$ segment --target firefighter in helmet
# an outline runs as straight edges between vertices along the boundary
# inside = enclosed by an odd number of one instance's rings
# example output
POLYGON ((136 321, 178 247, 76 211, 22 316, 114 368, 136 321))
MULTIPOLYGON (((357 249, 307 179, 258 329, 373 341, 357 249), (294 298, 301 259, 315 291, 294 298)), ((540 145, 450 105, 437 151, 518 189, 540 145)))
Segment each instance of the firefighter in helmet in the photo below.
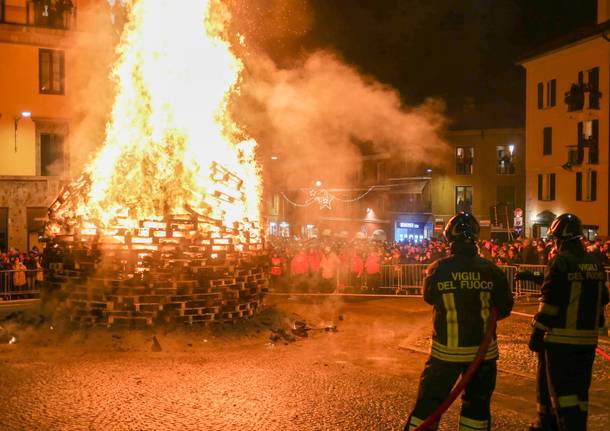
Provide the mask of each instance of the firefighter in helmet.
POLYGON ((608 289, 605 285, 605 273, 602 265, 592 254, 587 254, 581 240, 582 225, 577 216, 568 213, 558 216, 551 224, 548 233, 554 239, 555 255, 547 265, 542 284, 542 294, 538 310, 532 323, 533 329, 529 344, 531 350, 538 353, 537 391, 539 423, 530 427, 530 431, 545 430, 574 431, 586 430, 587 422, 588 393, 592 375, 592 370, 598 338, 598 329, 604 325, 604 307, 609 301, 608 289))
MULTIPOLYGON (((405 430, 415 430, 446 399, 459 376, 466 371, 469 365, 474 359, 484 336, 492 308, 497 310, 497 319, 509 317, 513 304, 512 295, 505 275, 495 264, 478 256, 477 239, 480 228, 474 216, 468 213, 459 213, 447 223, 444 234, 451 246, 451 255, 436 261, 429 266, 423 289, 424 300, 433 307, 433 332, 431 352, 421 376, 416 404, 408 419, 405 430)), ((478 371, 466 388, 463 396, 459 424, 459 430, 491 430, 490 402, 496 379, 497 343, 495 333, 478 371)), ((430 429, 436 429, 439 424, 434 424, 430 429)))

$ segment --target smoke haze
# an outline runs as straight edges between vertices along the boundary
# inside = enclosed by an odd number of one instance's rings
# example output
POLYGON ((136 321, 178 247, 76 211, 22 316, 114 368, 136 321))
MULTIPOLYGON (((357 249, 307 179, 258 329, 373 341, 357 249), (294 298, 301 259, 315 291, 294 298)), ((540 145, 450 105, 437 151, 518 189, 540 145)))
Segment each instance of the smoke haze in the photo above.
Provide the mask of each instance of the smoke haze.
POLYGON ((248 72, 243 81, 240 101, 236 105, 236 118, 263 147, 266 151, 278 156, 292 177, 314 179, 320 168, 329 161, 341 164, 347 171, 334 173, 333 182, 341 182, 339 177, 348 178, 359 166, 362 144, 368 144, 376 153, 384 153, 397 160, 403 159, 415 164, 436 165, 446 154, 447 146, 438 135, 445 123, 443 101, 430 99, 425 104, 412 108, 403 106, 399 95, 395 90, 359 73, 356 69, 342 62, 338 57, 327 51, 318 51, 307 56, 291 68, 279 68, 268 56, 256 55, 247 57, 246 66, 248 72))
MULTIPOLYGON (((231 37, 237 39, 238 34, 246 36, 246 47, 240 47, 234 43, 246 67, 240 93, 233 103, 233 116, 246 132, 257 140, 264 160, 273 154, 280 158, 282 170, 289 174, 289 186, 308 185, 313 178, 323 178, 335 186, 349 186, 350 179, 360 166, 362 145, 366 144, 375 151, 385 153, 394 159, 434 166, 442 161, 448 148, 438 134, 445 125, 444 103, 437 99, 430 99, 420 106, 410 107, 404 105, 398 92, 342 61, 340 57, 328 50, 307 51, 298 44, 299 37, 311 30, 314 16, 304 0, 273 0, 273 8, 265 7, 255 1, 235 3, 231 0, 229 4, 234 18, 230 29, 231 37), (292 56, 276 55, 279 51, 292 52, 292 56)), ((79 26, 97 30, 81 37, 78 54, 72 60, 72 91, 67 94, 71 102, 75 127, 71 129, 72 155, 72 175, 78 175, 86 163, 104 141, 105 130, 114 97, 112 83, 108 78, 116 56, 115 49, 118 39, 106 2, 79 1, 79 26)))

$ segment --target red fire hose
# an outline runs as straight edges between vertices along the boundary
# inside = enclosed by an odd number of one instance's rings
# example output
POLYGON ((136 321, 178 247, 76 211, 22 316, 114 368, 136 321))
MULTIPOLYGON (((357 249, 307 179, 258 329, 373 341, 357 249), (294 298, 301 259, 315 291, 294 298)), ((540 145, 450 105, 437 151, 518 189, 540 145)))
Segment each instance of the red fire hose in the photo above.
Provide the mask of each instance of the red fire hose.
POLYGON ((610 361, 610 355, 600 348, 598 346, 596 349, 596 353, 603 358, 608 361, 610 361))
POLYGON ((443 413, 447 410, 468 384, 478 369, 486 354, 495 331, 497 316, 497 310, 492 308, 491 313, 488 319, 486 332, 477 352, 474 360, 469 366, 458 383, 453 389, 449 395, 442 404, 438 406, 436 410, 415 429, 415 431, 424 431, 431 425, 440 419, 443 413))

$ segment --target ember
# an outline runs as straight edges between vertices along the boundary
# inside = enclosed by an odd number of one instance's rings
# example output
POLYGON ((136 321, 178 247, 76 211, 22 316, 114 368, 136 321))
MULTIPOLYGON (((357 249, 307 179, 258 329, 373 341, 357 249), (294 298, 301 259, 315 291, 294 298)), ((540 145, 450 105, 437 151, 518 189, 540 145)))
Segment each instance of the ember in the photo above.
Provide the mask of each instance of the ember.
POLYGON ((219 1, 185 0, 178 9, 170 0, 137 0, 134 4, 119 47, 120 57, 114 71, 117 93, 104 145, 80 178, 64 188, 51 206, 45 234, 49 243, 45 255, 49 270, 49 288, 61 291, 71 320, 84 324, 146 326, 161 322, 179 322, 189 324, 230 321, 252 315, 259 307, 267 282, 262 258, 263 246, 260 230, 260 169, 254 157, 256 142, 239 140, 243 135, 225 111, 231 95, 236 91, 241 64, 232 54, 229 45, 221 37, 228 14, 219 1), (157 25, 159 18, 176 30, 159 32, 157 25), (184 43, 191 44, 193 49, 184 49, 184 43))

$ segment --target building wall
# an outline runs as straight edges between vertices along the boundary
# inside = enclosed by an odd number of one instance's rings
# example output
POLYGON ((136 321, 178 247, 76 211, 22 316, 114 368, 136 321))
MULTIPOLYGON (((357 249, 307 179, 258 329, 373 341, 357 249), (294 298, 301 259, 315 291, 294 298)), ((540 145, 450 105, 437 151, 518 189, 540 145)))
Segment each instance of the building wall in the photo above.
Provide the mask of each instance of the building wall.
POLYGON ((608 117, 610 44, 600 37, 592 39, 549 52, 524 62, 527 73, 526 84, 526 139, 527 143, 526 162, 526 229, 529 234, 535 234, 536 215, 548 210, 556 215, 566 212, 572 212, 581 218, 584 225, 599 225, 599 235, 608 236, 608 180, 609 146, 608 117), (567 146, 577 145, 577 125, 579 121, 599 119, 599 163, 595 165, 574 166, 569 170, 562 167, 568 160, 567 146), (578 82, 578 72, 588 70, 599 66, 600 109, 568 113, 564 98, 571 85, 578 82), (597 200, 592 202, 576 201, 576 172, 582 172, 588 168, 597 170, 597 200), (537 83, 541 82, 545 83, 556 78, 557 103, 555 107, 538 109, 537 83), (538 174, 554 173, 556 177, 556 196, 554 201, 538 201, 538 174), (543 127, 552 127, 552 155, 543 155, 543 127))
POLYGON ((446 140, 453 148, 453 158, 447 161, 445 166, 432 174, 432 210, 435 220, 445 222, 456 213, 456 186, 471 186, 473 193, 472 211, 475 216, 484 223, 490 219, 490 207, 498 203, 498 186, 513 186, 515 191, 514 198, 515 207, 523 208, 525 202, 524 197, 525 182, 524 167, 525 143, 522 129, 479 129, 452 131, 447 133, 446 140), (474 147, 473 173, 469 175, 458 175, 456 169, 456 147, 474 147), (497 147, 514 145, 514 156, 515 169, 514 174, 497 174, 498 160, 497 147))
MULTIPOLYGON (((75 31, 55 28, 34 24, 34 7, 30 7, 30 25, 23 25, 27 21, 25 0, 7 0, 4 19, 0 24, 0 57, 2 64, 0 68, 0 207, 8 209, 8 244, 0 244, 2 249, 5 245, 23 250, 32 245, 28 236, 28 208, 46 208, 59 192, 60 183, 69 176, 70 156, 69 131, 73 116, 68 101, 69 97, 74 90, 71 64, 75 53, 75 31), (64 94, 41 94, 39 90, 39 49, 63 50, 64 54, 64 94), (65 134, 64 147, 64 169, 56 172, 54 176, 41 176, 41 153, 39 132, 48 130, 49 126, 61 128, 65 134), (25 111, 31 112, 31 118, 22 118, 21 113, 25 111)), ((78 1, 72 1, 78 8, 78 1)))

